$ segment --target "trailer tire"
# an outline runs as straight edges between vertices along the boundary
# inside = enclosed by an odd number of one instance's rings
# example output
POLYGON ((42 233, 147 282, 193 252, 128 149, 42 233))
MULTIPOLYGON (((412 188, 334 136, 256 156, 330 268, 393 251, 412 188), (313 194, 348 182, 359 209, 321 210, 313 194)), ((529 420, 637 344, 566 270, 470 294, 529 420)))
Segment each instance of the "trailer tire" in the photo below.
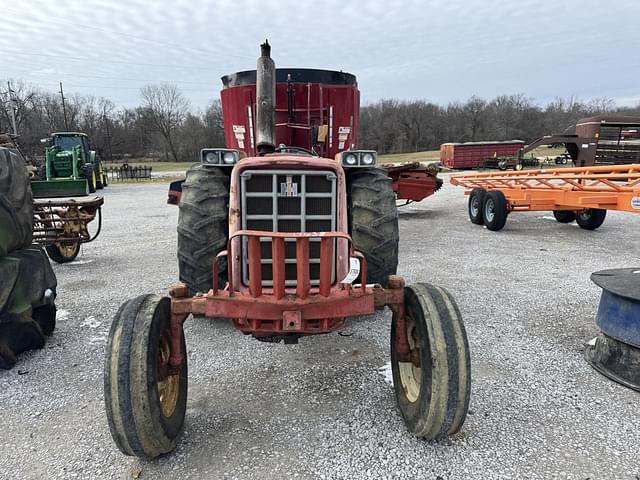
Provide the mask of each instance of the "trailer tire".
POLYGON ((188 373, 184 335, 182 339, 182 346, 185 357, 179 373, 172 375, 166 374, 170 350, 170 321, 171 315, 169 298, 155 295, 142 295, 124 303, 117 312, 110 329, 106 351, 104 374, 104 395, 107 418, 111 434, 115 443, 124 454, 149 459, 173 451, 183 427, 186 408, 188 385, 188 373))
POLYGON ((453 298, 445 289, 425 283, 405 287, 406 332, 398 332, 396 320, 392 321, 391 338, 391 362, 394 388, 399 409, 407 427, 415 436, 429 440, 437 440, 458 432, 465 421, 469 406, 471 379, 470 356, 466 333, 460 312, 453 298), (407 334, 410 351, 419 358, 420 368, 411 362, 401 362, 396 345, 397 334, 407 334))
POLYGON ((482 188, 474 188, 471 192, 469 196, 468 207, 468 211, 469 217, 472 223, 476 225, 483 225, 484 221, 483 216, 483 201, 486 194, 486 190, 482 188))
POLYGON ((398 262, 398 248, 399 236, 398 215, 395 196, 392 187, 392 182, 385 170, 378 168, 368 168, 366 169, 356 169, 348 173, 347 184, 347 195, 349 232, 352 238, 354 249, 360 251, 365 257, 367 264, 367 282, 380 284, 386 287, 388 276, 396 273, 398 262))
POLYGON ((508 214, 508 204, 502 191, 498 190, 490 190, 485 196, 483 202, 483 213, 484 223, 487 228, 492 231, 499 231, 505 226, 508 214))
MULTIPOLYGON (((193 294, 200 292, 206 293, 212 286, 212 265, 214 257, 227 246, 228 232, 229 177, 222 169, 195 165, 188 170, 179 205, 178 230, 178 251, 179 277, 188 287, 193 294)), ((221 259, 219 266, 219 286, 224 287, 227 280, 227 266, 226 259, 221 259)))
POLYGON ((45 249, 50 259, 60 264, 72 262, 78 255, 80 251, 80 242, 60 242, 45 246, 45 249))
POLYGON ((587 209, 576 213, 576 221, 579 226, 584 229, 590 230, 594 230, 600 227, 603 223, 606 217, 607 210, 603 209, 587 209))
POLYGON ((576 213, 573 211, 554 210, 553 213, 555 220, 560 223, 570 223, 576 220, 576 213))

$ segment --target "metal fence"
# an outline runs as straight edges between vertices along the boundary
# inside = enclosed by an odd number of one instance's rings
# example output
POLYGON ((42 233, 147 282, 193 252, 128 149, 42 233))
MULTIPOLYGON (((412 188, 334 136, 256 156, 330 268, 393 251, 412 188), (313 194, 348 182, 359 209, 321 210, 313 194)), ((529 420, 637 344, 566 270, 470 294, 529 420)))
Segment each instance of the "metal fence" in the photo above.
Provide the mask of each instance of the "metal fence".
POLYGON ((110 166, 105 168, 106 175, 110 181, 142 180, 151 178, 152 167, 148 166, 131 166, 127 164, 123 164, 119 166, 110 166))

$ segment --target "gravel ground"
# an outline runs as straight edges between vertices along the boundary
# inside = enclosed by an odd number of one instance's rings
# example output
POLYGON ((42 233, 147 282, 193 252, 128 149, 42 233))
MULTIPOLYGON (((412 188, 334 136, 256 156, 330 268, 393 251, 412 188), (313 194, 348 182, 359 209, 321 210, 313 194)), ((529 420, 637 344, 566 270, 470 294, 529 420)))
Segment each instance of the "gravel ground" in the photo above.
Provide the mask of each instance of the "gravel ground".
POLYGON ((177 209, 165 204, 166 185, 111 186, 105 191, 104 228, 98 240, 85 246, 76 263, 54 266, 59 284, 57 329, 43 350, 25 353, 13 370, 0 372, 0 478, 416 478, 439 479, 483 478, 640 479, 640 439, 639 394, 609 381, 592 370, 582 358, 584 343, 596 334, 594 319, 600 290, 588 280, 591 272, 605 268, 640 266, 640 249, 637 244, 640 215, 611 212, 601 230, 590 232, 554 222, 546 212, 512 214, 504 231, 494 233, 468 222, 463 192, 448 185, 426 201, 400 209, 401 252, 399 272, 411 282, 426 281, 444 286, 455 296, 465 319, 472 355, 472 409, 461 434, 437 445, 416 440, 407 433, 395 405, 393 391, 384 374, 388 358, 389 312, 355 320, 346 327, 351 336, 330 335, 302 339, 299 345, 264 344, 238 334, 226 322, 188 321, 186 328, 190 381, 186 429, 175 453, 150 463, 121 455, 110 438, 103 407, 102 377, 105 342, 111 319, 122 300, 147 292, 165 293, 178 276, 175 256, 177 209))

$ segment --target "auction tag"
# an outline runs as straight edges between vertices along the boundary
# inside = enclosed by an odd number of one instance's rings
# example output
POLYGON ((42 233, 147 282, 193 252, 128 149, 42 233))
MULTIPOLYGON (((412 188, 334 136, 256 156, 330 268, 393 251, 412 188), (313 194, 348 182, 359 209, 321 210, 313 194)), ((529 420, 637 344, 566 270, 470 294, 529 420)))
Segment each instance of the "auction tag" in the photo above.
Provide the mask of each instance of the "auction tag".
POLYGON ((632 197, 631 202, 631 207, 635 209, 640 209, 640 197, 632 197))
POLYGON ((350 269, 348 273, 345 278, 340 283, 346 284, 350 284, 357 278, 360 273, 360 263, 359 259, 354 257, 350 257, 350 269))

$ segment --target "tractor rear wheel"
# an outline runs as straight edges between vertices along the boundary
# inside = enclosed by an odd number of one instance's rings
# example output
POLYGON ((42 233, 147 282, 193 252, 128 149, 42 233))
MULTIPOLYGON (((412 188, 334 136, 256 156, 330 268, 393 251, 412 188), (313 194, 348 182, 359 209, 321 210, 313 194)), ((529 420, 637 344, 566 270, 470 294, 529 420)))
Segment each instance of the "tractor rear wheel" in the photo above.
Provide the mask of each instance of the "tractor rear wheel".
MULTIPOLYGON (((170 324, 170 298, 153 295, 142 295, 124 303, 117 312, 112 324, 107 344, 104 375, 104 393, 106 412, 110 430, 115 443, 124 454, 150 459, 173 450, 183 427, 187 398, 187 363, 186 356, 178 373, 172 375, 168 368, 171 335, 170 324)), ((183 335, 182 350, 186 354, 186 346, 183 335)))
POLYGON ((576 221, 579 226, 584 229, 590 230, 594 230, 600 227, 603 223, 606 217, 607 210, 603 209, 586 209, 576 214, 576 221))
POLYGON ((469 217, 472 223, 476 225, 482 225, 484 222, 482 209, 484 197, 487 191, 482 188, 474 188, 471 192, 469 196, 468 207, 468 211, 469 217))
POLYGON ((445 289, 425 283, 405 287, 405 313, 406 331, 400 331, 395 319, 392 323, 391 336, 391 362, 394 388, 399 409, 408 429, 418 437, 430 440, 437 440, 456 433, 462 426, 466 418, 470 396, 470 356, 466 334, 460 313, 454 300, 445 289), (410 351, 410 359, 401 359, 397 349, 397 337, 406 334, 410 351))
MULTIPOLYGON (((201 292, 206 293, 213 285, 212 263, 215 256, 227 247, 228 231, 229 176, 221 169, 196 165, 189 169, 183 187, 179 206, 178 229, 178 249, 179 277, 188 287, 192 293, 201 292)), ((227 280, 226 259, 221 259, 219 272, 219 285, 223 288, 227 280)))
POLYGON ((80 251, 80 242, 59 242, 44 247, 50 259, 58 263, 67 263, 73 261, 78 255, 80 251))
POLYGON ((554 217, 558 223, 570 223, 576 220, 576 213, 573 211, 554 210, 553 213, 554 217))
POLYGON ((399 235, 398 216, 395 197, 390 179, 384 170, 376 167, 366 169, 356 169, 348 173, 347 184, 347 191, 349 232, 352 238, 354 249, 363 253, 367 263, 367 282, 386 285, 388 276, 396 273, 398 261, 398 249, 399 235))
POLYGON ((505 226, 508 213, 508 206, 505 195, 499 190, 492 190, 487 192, 483 200, 483 217, 485 226, 490 230, 495 231, 499 231, 505 226))

